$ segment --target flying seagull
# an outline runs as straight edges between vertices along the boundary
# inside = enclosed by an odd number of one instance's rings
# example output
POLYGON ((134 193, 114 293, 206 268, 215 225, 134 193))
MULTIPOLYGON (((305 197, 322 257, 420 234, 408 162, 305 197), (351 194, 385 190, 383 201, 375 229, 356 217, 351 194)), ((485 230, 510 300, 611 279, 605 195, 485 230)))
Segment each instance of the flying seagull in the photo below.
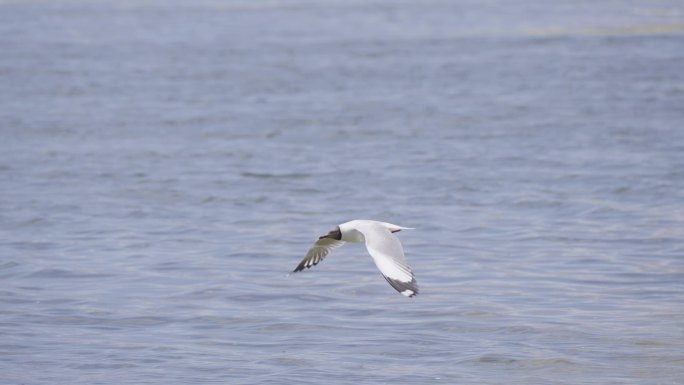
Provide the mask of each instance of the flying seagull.
POLYGON ((346 242, 365 242, 368 251, 380 271, 389 284, 404 296, 412 297, 418 294, 418 289, 415 277, 406 261, 401 243, 394 233, 404 229, 413 229, 384 222, 369 220, 353 220, 337 226, 326 235, 320 237, 309 250, 306 255, 293 272, 297 272, 315 265, 322 261, 331 251, 341 246, 346 242))

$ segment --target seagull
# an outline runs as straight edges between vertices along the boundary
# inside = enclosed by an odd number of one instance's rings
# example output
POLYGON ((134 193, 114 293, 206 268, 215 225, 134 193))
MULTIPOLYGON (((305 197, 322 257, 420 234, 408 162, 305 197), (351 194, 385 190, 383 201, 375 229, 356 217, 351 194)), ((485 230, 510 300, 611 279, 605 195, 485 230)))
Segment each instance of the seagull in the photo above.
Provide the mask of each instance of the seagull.
POLYGON ((353 220, 334 227, 327 235, 321 236, 308 251, 306 255, 293 272, 298 272, 315 265, 322 261, 330 252, 348 242, 365 242, 368 251, 380 271, 388 283, 401 294, 408 297, 413 297, 419 293, 415 277, 405 258, 401 243, 394 233, 404 230, 413 229, 379 221, 369 220, 353 220))

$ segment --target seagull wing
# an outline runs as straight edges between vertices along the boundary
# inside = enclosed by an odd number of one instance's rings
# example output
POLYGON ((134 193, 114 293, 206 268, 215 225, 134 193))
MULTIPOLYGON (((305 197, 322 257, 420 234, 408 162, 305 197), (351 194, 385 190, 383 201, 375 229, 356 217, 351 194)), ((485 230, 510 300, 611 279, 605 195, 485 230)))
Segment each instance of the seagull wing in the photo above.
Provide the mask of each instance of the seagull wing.
POLYGON ((366 224, 368 225, 359 226, 358 230, 364 235, 366 246, 376 265, 389 284, 403 295, 408 297, 412 297, 419 293, 415 277, 411 269, 407 264, 402 245, 397 237, 386 227, 374 224, 366 224))
POLYGON ((333 250, 341 246, 346 242, 329 238, 324 238, 318 240, 309 250, 306 255, 293 272, 297 272, 315 265, 321 261, 333 250))

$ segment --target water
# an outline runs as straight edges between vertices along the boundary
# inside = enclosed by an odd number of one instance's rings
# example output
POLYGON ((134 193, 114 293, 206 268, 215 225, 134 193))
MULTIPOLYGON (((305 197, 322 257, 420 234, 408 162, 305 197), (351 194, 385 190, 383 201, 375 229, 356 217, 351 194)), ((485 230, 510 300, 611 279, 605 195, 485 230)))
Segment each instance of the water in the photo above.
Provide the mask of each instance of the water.
POLYGON ((207 2, 3 1, 0 12, 0 384, 683 384, 684 371, 684 7, 678 1, 571 2, 437 1, 207 2), (347 245, 310 271, 289 275, 314 239, 339 222, 357 218, 377 219, 418 228, 399 234, 422 291, 415 299, 404 298, 385 283, 361 245, 347 245))

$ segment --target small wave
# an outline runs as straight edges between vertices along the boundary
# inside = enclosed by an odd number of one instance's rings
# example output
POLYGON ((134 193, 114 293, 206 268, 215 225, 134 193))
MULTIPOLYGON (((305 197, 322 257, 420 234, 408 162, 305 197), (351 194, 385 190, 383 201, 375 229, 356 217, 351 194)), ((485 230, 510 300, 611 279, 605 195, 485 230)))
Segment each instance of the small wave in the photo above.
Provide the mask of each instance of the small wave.
POLYGON ((19 266, 19 263, 18 263, 14 261, 6 261, 8 262, 0 263, 0 270, 7 269, 8 269, 19 266))
POLYGON ((567 359, 555 357, 541 358, 518 358, 504 355, 494 354, 486 354, 479 357, 476 361, 481 363, 502 364, 514 364, 523 367, 529 367, 527 368, 535 367, 558 366, 563 366, 578 365, 578 363, 567 359))
POLYGON ((310 174, 300 173, 291 173, 279 174, 260 172, 244 172, 240 174, 244 177, 259 179, 302 179, 307 178, 311 176, 310 174))
POLYGON ((71 270, 52 268, 48 268, 46 269, 41 269, 32 273, 27 276, 29 278, 70 278, 74 279, 93 278, 97 278, 108 277, 112 274, 99 273, 77 272, 71 270))

